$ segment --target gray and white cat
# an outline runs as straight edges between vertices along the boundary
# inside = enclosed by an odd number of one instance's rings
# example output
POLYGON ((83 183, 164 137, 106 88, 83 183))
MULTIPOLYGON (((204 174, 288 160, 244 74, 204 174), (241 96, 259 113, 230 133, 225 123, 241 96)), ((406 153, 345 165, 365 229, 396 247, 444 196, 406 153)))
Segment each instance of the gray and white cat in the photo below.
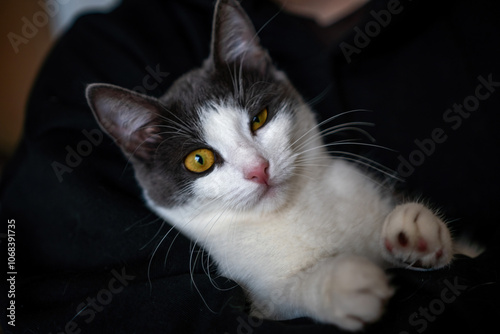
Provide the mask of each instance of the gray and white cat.
POLYGON ((452 242, 448 228, 434 213, 423 205, 413 202, 396 205, 396 200, 377 183, 354 165, 331 157, 325 149, 314 114, 290 83, 285 74, 274 67, 268 54, 260 45, 252 24, 236 0, 219 0, 216 6, 211 53, 201 68, 193 70, 177 80, 166 94, 157 99, 108 84, 92 84, 87 89, 88 101, 100 125, 113 138, 133 164, 138 182, 143 188, 146 201, 152 210, 205 249, 216 262, 220 274, 237 282, 247 291, 254 315, 272 319, 287 319, 305 316, 350 330, 357 330, 381 317, 385 303, 394 292, 383 269, 392 266, 435 268, 446 266, 452 259, 452 242))

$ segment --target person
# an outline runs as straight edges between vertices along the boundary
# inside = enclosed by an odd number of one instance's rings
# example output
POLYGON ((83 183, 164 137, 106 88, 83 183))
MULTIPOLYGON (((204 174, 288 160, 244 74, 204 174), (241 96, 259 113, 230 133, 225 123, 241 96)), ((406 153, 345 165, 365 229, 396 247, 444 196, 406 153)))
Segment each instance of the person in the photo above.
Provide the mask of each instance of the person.
MULTIPOLYGON (((3 279, 4 296, 14 289, 15 295, 0 299, 4 332, 69 333, 339 333, 339 329, 303 318, 285 321, 264 320, 248 317, 242 288, 217 275, 205 254, 146 208, 130 165, 110 138, 99 129, 83 96, 87 83, 106 82, 154 96, 161 96, 180 75, 200 65, 209 53, 213 0, 123 0, 122 5, 111 13, 82 16, 58 42, 47 59, 37 79, 29 101, 24 136, 16 154, 3 174, 0 192, 2 227, 15 226, 15 286, 3 279), (14 305, 15 328, 8 323, 12 320, 12 300, 14 305)), ((367 327, 366 333, 483 333, 492 329, 500 312, 498 278, 500 229, 496 223, 500 166, 497 153, 500 100, 500 27, 498 2, 408 0, 336 1, 291 1, 246 0, 241 1, 276 65, 285 72, 322 120, 346 111, 360 110, 338 118, 338 122, 371 122, 375 125, 367 130, 377 143, 391 150, 348 148, 398 172, 405 182, 397 182, 397 188, 440 209, 457 236, 466 234, 487 249, 475 259, 459 255, 449 267, 431 272, 394 269, 389 271, 397 291, 381 321, 367 327)), ((7 239, 1 241, 6 253, 7 239)))

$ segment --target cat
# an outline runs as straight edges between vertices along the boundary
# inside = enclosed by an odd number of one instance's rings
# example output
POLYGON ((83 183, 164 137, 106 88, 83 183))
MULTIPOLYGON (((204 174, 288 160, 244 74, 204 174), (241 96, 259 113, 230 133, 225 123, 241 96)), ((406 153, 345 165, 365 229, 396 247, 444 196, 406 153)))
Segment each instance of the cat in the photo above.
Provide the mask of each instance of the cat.
POLYGON ((314 113, 288 80, 286 74, 275 67, 267 51, 261 46, 252 23, 236 0, 218 0, 215 10, 210 54, 201 67, 181 76, 162 97, 155 98, 109 84, 90 84, 86 91, 88 103, 102 129, 113 138, 133 165, 137 181, 143 189, 145 201, 152 210, 206 250, 215 261, 220 274, 237 282, 249 295, 252 316, 280 320, 306 316, 320 322, 334 324, 344 329, 355 331, 380 318, 387 300, 395 293, 383 269, 395 266, 413 268, 440 268, 449 264, 453 256, 451 233, 442 219, 424 205, 416 202, 398 203, 393 195, 354 164, 331 156, 326 150, 314 113))

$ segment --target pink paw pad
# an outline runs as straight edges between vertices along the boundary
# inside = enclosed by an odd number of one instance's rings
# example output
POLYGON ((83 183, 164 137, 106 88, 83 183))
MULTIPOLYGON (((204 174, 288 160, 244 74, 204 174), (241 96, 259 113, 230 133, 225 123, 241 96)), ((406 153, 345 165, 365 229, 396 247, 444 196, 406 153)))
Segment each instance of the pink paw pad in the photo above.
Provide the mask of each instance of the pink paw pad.
POLYGON ((400 232, 398 235, 398 243, 403 247, 405 247, 408 243, 408 238, 404 232, 400 232))
POLYGON ((427 241, 421 237, 418 239, 417 246, 417 251, 422 252, 426 252, 428 247, 427 241))
POLYGON ((394 247, 393 246, 387 238, 384 241, 385 248, 391 253, 392 253, 394 247))
POLYGON ((443 256, 443 249, 439 249, 436 253, 435 256, 437 261, 438 260, 443 256))

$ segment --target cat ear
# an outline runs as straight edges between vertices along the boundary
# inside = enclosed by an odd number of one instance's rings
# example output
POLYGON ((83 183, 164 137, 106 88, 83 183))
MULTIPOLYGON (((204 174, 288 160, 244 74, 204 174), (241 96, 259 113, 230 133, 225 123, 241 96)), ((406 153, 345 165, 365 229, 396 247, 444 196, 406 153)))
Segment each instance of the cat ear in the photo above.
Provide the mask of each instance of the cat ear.
POLYGON ((87 100, 98 122, 104 131, 108 133, 128 156, 132 156, 142 161, 147 161, 152 160, 154 154, 161 141, 161 137, 158 133, 160 124, 159 117, 162 106, 156 99, 122 88, 113 85, 105 84, 92 84, 87 87, 86 92, 87 100))
POLYGON ((267 51, 262 48, 252 23, 237 0, 219 0, 216 5, 213 25, 211 57, 215 65, 227 67, 228 63, 241 63, 244 67, 254 69, 264 73, 271 61, 267 51))

